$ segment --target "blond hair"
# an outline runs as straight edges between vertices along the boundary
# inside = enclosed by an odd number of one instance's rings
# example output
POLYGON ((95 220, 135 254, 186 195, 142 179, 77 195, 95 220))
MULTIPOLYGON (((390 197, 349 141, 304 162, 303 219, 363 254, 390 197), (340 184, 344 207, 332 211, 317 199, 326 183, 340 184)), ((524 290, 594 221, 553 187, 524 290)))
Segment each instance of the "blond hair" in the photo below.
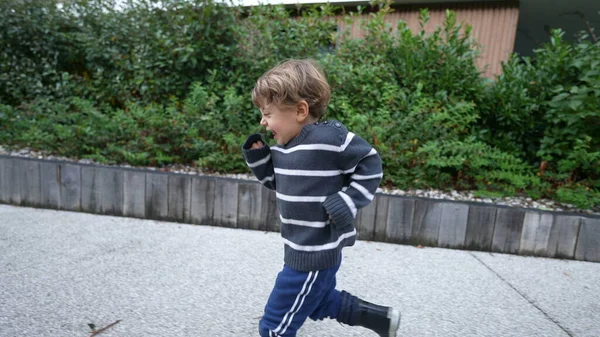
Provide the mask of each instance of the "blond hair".
POLYGON ((324 73, 319 64, 313 60, 295 60, 291 59, 279 64, 262 75, 257 81, 252 93, 252 99, 254 104, 261 109, 271 104, 290 106, 295 105, 302 100, 306 101, 309 107, 309 113, 315 118, 320 119, 324 114, 331 95, 331 90, 324 73))

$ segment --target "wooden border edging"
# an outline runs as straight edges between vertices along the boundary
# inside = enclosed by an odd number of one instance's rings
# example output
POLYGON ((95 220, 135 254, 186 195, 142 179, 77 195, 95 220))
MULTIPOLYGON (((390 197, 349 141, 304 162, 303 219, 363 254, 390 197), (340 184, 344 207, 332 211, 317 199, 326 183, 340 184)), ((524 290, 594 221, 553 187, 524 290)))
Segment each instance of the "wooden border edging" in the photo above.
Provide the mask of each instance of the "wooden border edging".
MULTIPOLYGON (((210 176, 171 173, 142 169, 116 167, 0 155, 0 203, 25 206, 189 223, 267 231, 279 231, 279 218, 274 192, 262 187, 258 182, 210 176)), ((600 216, 560 212, 552 212, 479 203, 377 194, 373 202, 357 214, 356 226, 360 239, 403 244, 429 246, 600 262, 600 216)))

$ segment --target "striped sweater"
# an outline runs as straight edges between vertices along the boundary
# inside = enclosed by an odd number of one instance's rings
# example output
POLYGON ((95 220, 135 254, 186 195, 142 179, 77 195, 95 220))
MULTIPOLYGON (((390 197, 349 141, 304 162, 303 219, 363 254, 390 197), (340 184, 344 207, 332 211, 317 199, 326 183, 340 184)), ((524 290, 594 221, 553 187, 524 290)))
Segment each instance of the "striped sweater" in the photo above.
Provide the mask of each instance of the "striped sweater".
POLYGON ((342 247, 354 245, 356 237, 356 230, 353 223, 358 210, 371 202, 383 176, 380 156, 373 147, 360 137, 350 132, 339 121, 325 121, 304 126, 299 134, 286 145, 269 147, 259 134, 250 135, 243 146, 243 153, 247 163, 258 180, 266 187, 276 191, 277 203, 281 224, 281 233, 284 243, 284 262, 291 268, 302 271, 320 270, 331 267, 340 262, 342 247), (262 149, 251 149, 252 144, 260 140, 266 145, 262 149))

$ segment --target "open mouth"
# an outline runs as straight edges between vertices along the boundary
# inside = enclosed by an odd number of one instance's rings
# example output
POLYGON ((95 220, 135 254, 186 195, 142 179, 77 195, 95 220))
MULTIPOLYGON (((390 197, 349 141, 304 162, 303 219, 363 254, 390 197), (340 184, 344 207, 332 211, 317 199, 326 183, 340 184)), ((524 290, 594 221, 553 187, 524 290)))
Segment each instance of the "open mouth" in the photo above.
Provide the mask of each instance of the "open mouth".
POLYGON ((274 139, 277 139, 278 138, 278 134, 276 132, 272 131, 274 139))

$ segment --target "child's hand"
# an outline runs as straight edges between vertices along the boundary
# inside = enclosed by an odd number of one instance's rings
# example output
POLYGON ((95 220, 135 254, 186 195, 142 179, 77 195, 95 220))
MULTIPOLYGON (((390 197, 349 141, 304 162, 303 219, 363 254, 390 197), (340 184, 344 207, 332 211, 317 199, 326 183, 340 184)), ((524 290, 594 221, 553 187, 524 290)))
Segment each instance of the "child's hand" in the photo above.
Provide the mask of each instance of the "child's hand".
POLYGON ((253 143, 251 147, 251 149, 259 149, 263 147, 265 145, 261 142, 263 141, 258 141, 254 143, 253 143))

